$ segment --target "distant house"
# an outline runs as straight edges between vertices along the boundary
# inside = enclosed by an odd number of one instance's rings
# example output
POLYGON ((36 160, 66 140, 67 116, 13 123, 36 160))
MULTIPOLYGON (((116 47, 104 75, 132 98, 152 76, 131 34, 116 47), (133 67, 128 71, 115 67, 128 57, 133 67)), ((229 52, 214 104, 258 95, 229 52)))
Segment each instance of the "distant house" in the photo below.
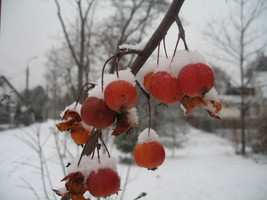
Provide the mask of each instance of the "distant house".
POLYGON ((255 102, 258 106, 258 112, 259 116, 263 118, 267 118, 267 71, 254 71, 253 74, 252 85, 254 86, 255 90, 255 96, 256 102, 255 102))
MULTIPOLYGON (((219 114, 223 120, 215 120, 211 118, 201 109, 197 109, 189 114, 189 121, 192 125, 209 131, 213 131, 218 128, 224 129, 231 128, 238 129, 240 128, 241 102, 241 89, 237 87, 232 87, 229 81, 231 79, 225 75, 219 68, 214 69, 215 79, 215 88, 218 90, 220 102, 223 106, 219 114)), ((259 126, 257 122, 267 120, 267 57, 261 57, 257 60, 251 64, 251 70, 248 71, 249 76, 248 78, 249 82, 248 87, 245 88, 245 104, 247 105, 246 110, 246 127, 252 129, 259 126)))
POLYGON ((0 125, 1 125, 0 129, 4 127, 9 126, 12 124, 13 124, 18 102, 23 100, 22 96, 21 95, 8 80, 6 77, 2 76, 0 76, 0 97, 1 101, 0 112, 0 125))

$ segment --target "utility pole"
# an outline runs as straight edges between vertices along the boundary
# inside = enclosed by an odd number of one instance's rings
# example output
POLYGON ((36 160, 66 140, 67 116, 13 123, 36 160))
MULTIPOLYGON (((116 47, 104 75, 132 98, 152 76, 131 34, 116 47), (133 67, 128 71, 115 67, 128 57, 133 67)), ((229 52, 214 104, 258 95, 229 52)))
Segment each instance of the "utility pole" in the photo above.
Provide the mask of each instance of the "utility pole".
POLYGON ((36 56, 32 57, 28 60, 26 68, 26 82, 25 95, 25 99, 27 103, 29 99, 29 65, 31 61, 38 58, 39 57, 36 56))

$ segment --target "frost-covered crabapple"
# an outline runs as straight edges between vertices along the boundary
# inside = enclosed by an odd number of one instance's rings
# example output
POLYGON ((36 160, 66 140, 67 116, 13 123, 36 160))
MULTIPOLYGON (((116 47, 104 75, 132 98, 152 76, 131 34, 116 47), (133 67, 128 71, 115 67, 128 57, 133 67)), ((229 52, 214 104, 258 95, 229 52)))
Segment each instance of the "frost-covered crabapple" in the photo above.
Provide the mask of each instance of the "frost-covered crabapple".
POLYGON ((177 79, 173 77, 168 73, 164 71, 159 71, 152 76, 149 82, 149 92, 151 95, 153 97, 159 101, 165 104, 169 104, 179 102, 181 99, 183 95, 183 94, 179 86, 177 79))
POLYGON ((104 93, 105 102, 109 108, 119 113, 120 113, 126 110, 129 110, 134 107, 137 97, 137 93, 135 87, 130 83, 126 81, 122 80, 118 80, 110 83, 106 86, 104 93))
POLYGON ((190 64, 183 67, 180 71, 178 75, 178 83, 181 89, 184 94, 190 97, 203 96, 213 87, 214 81, 214 75, 212 70, 208 65, 201 63, 198 63, 194 64, 190 64))
POLYGON ((120 187, 120 179, 117 173, 117 172, 110 168, 101 168, 96 171, 92 171, 89 176, 87 180, 87 186, 90 193, 95 197, 104 197, 117 193, 120 187))
POLYGON ((151 129, 149 135, 148 133, 148 129, 147 129, 141 133, 138 139, 138 143, 135 147, 133 151, 133 154, 135 162, 138 166, 143 167, 149 169, 154 169, 159 166, 164 162, 165 158, 165 151, 163 145, 159 142, 158 137, 155 131, 151 129))
POLYGON ((82 105, 81 110, 81 117, 84 122, 88 125, 92 126, 98 129, 104 129, 108 127, 115 121, 117 113, 109 108, 106 104, 104 100, 94 97, 88 97, 84 102, 82 105))

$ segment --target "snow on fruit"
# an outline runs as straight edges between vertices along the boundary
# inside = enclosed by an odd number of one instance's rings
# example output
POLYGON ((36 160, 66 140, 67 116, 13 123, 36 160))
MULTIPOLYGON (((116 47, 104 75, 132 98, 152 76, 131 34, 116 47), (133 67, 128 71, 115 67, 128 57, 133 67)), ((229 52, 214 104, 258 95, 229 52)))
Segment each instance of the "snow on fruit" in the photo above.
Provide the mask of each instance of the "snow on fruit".
POLYGON ((74 199, 79 199, 84 200, 83 194, 88 190, 92 196, 97 197, 104 197, 109 196, 118 192, 120 187, 120 178, 117 172, 116 164, 117 164, 116 160, 117 159, 103 155, 102 154, 101 159, 97 158, 92 159, 92 158, 88 156, 84 156, 80 159, 76 158, 72 161, 67 169, 68 175, 61 180, 66 182, 65 187, 55 190, 54 191, 60 196, 66 196, 66 195, 70 196, 74 199), (79 160, 81 161, 79 164, 79 160))
POLYGON ((137 145, 135 147, 133 151, 134 160, 137 165, 151 170, 155 169, 163 163, 165 159, 165 151, 163 146, 160 142, 156 133, 153 129, 145 129, 139 136, 137 145))

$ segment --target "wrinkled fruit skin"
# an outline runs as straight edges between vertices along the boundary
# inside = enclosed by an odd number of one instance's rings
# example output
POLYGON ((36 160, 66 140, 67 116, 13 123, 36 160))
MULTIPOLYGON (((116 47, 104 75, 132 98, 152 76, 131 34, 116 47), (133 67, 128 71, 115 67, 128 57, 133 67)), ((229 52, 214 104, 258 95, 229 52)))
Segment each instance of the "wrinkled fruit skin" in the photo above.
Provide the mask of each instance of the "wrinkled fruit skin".
POLYGON ((109 108, 119 113, 123 112, 125 110, 129 110, 134 107, 137 97, 137 93, 135 87, 130 83, 126 81, 120 80, 112 82, 105 87, 104 95, 105 101, 109 108))
POLYGON ((136 145, 133 151, 133 154, 135 162, 138 166, 150 169, 153 169, 159 166, 164 162, 165 158, 165 152, 164 148, 162 144, 156 141, 154 142, 144 143, 138 144, 136 145))
POLYGON ((184 94, 190 97, 203 96, 213 87, 214 83, 214 75, 212 70, 209 66, 202 63, 198 63, 194 64, 191 64, 187 65, 180 70, 178 77, 178 83, 181 89, 184 94))
POLYGON ((183 95, 183 94, 179 86, 177 79, 172 77, 171 75, 166 72, 162 71, 155 73, 151 78, 149 82, 149 92, 151 95, 153 97, 159 101, 165 104, 169 104, 179 102, 181 99, 183 95))
POLYGON ((88 125, 92 126, 98 129, 104 129, 108 127, 115 121, 116 117, 116 113, 107 106, 104 100, 96 98, 97 97, 88 97, 84 102, 81 108, 81 117, 84 122, 88 125))
POLYGON ((87 186, 90 193, 95 197, 103 197, 111 195, 117 193, 120 187, 120 179, 117 173, 113 169, 107 168, 101 168, 103 169, 99 169, 96 173, 95 171, 91 172, 87 180, 87 186))

